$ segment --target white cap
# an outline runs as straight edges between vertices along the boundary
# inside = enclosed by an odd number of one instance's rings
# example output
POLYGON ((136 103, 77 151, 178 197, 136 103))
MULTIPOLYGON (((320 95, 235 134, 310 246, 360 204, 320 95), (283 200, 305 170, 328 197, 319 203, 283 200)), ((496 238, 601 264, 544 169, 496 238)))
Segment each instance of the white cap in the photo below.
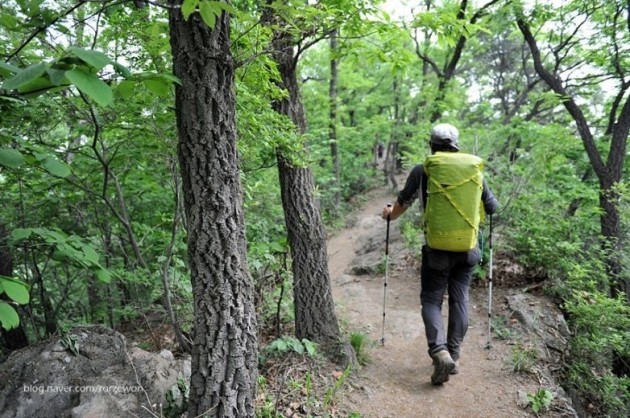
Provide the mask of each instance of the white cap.
POLYGON ((454 126, 446 123, 442 123, 434 126, 431 132, 431 143, 437 145, 444 145, 449 146, 455 149, 459 150, 458 143, 459 133, 458 129, 454 126))

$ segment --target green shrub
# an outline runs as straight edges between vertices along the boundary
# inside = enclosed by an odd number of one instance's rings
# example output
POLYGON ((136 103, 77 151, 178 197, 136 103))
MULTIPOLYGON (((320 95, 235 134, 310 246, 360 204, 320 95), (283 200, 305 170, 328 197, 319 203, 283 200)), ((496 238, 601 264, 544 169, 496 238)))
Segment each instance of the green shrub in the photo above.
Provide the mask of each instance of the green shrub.
POLYGON ((535 364, 538 357, 537 353, 535 348, 530 347, 526 347, 522 344, 518 344, 512 348, 512 363, 513 371, 519 373, 527 373, 531 372, 535 364))
POLYGON ((355 351, 358 363, 361 365, 365 365, 369 363, 370 359, 368 354, 366 345, 369 343, 369 339, 366 334, 358 332, 351 332, 350 335, 350 342, 355 351))

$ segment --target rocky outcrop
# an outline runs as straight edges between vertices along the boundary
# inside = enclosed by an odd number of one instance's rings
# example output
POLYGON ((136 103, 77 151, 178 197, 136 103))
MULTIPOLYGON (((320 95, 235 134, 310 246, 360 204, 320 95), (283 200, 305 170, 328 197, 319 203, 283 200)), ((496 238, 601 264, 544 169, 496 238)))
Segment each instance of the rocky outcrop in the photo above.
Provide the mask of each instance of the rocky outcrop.
MULTIPOLYGON (((555 416, 564 417, 578 417, 571 400, 558 381, 558 376, 563 366, 564 358, 568 351, 569 345, 570 332, 563 315, 556 305, 546 297, 533 295, 515 289, 513 293, 506 297, 507 306, 511 313, 512 325, 518 325, 523 341, 530 345, 535 352, 535 364, 531 371, 537 378, 542 388, 549 388, 553 394, 554 400, 551 409, 555 416)), ((527 407, 527 399, 522 406, 527 407)))
MULTIPOLYGON (((348 273, 355 276, 378 274, 384 271, 386 231, 386 222, 378 216, 373 216, 362 219, 360 227, 366 232, 357 237, 356 255, 350 262, 348 266, 348 273)), ((401 234, 397 224, 392 222, 390 226, 389 247, 389 257, 388 262, 390 267, 400 263, 400 259, 408 253, 405 250, 401 234)))
POLYGON ((176 360, 171 353, 165 350, 159 354, 147 352, 137 347, 128 347, 125 337, 116 331, 98 326, 76 327, 64 336, 51 339, 14 352, 0 366, 0 417, 117 417, 132 416, 139 417, 176 416, 184 398, 182 392, 190 376, 190 362, 186 360, 176 360))

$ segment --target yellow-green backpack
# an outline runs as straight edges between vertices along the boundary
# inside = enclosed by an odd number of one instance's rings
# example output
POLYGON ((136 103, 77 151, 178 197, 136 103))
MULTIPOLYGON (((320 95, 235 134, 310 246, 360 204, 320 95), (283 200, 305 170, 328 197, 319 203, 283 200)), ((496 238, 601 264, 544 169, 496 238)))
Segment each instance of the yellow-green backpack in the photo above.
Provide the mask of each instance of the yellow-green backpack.
POLYGON ((481 200, 483 188, 483 159, 473 155, 459 152, 437 152, 426 159, 423 166, 427 179, 427 200, 424 210, 424 228, 427 245, 434 249, 456 252, 466 252, 476 247, 479 227, 484 215, 481 200))

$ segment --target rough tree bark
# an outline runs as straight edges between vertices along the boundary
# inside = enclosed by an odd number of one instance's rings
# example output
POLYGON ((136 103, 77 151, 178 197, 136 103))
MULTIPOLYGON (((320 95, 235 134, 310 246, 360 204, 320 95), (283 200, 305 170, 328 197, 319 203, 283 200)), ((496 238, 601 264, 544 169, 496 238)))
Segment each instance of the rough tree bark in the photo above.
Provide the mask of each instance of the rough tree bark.
MULTIPOLYGON (((314 195, 314 182, 311 170, 294 164, 282 151, 278 149, 277 154, 281 195, 291 254, 294 285, 294 298, 296 337, 300 339, 305 338, 330 347, 335 346, 340 342, 341 336, 333 301, 328 266, 326 237, 321 217, 319 204, 314 195)), ((304 109, 300 98, 296 67, 297 62, 292 35, 279 29, 275 29, 272 44, 272 53, 281 77, 281 87, 287 90, 289 96, 273 103, 274 110, 291 118, 299 134, 304 134, 307 128, 304 109)), ((281 21, 268 7, 265 11, 264 21, 268 23, 281 21)))
POLYGON ((236 141, 234 68, 229 39, 229 15, 225 13, 218 17, 214 28, 209 28, 195 12, 185 21, 181 12, 181 0, 172 0, 169 17, 174 74, 181 80, 181 85, 176 86, 176 111, 179 140, 178 150, 183 186, 186 218, 188 223, 188 252, 194 301, 194 338, 192 354, 192 373, 190 385, 189 417, 254 417, 257 379, 257 328, 253 297, 253 284, 247 268, 242 197, 236 141))

